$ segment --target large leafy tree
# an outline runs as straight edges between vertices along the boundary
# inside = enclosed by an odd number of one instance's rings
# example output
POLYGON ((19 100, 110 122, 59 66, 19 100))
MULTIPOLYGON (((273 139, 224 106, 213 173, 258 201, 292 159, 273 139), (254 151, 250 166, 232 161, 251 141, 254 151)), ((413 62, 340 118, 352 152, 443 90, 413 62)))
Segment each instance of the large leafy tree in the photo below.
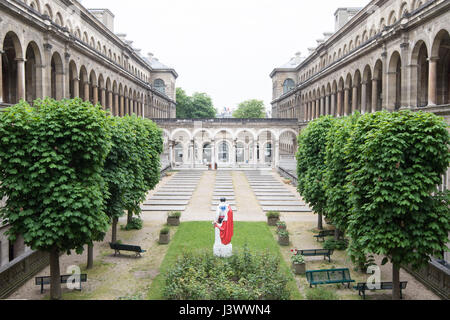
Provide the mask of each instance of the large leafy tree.
POLYGON ((244 101, 238 105, 238 109, 237 109, 233 112, 233 116, 234 118, 245 119, 258 119, 265 118, 266 116, 265 108, 264 106, 264 102, 260 100, 253 99, 253 100, 244 101))
POLYGON ((326 170, 325 158, 326 154, 327 139, 328 133, 332 127, 335 120, 332 116, 325 116, 310 122, 308 126, 303 130, 299 136, 298 141, 297 166, 298 178, 298 190, 305 200, 318 215, 318 228, 323 230, 323 216, 326 212, 327 200, 325 193, 325 187, 324 174, 326 170))
POLYGON ((12 226, 8 232, 10 240, 14 241, 18 235, 22 235, 26 244, 35 250, 50 252, 51 299, 61 299, 59 259, 60 253, 74 251, 82 253, 84 246, 103 239, 108 228, 108 218, 105 212, 104 201, 105 185, 102 175, 105 159, 110 149, 110 134, 106 113, 100 108, 80 99, 57 101, 48 99, 35 101, 33 108, 24 102, 6 109, 0 116, 0 197, 8 197, 6 205, 0 212, 0 216, 12 226))
POLYGON ((150 120, 132 116, 126 118, 130 124, 130 128, 133 132, 136 138, 135 140, 134 153, 130 155, 134 163, 131 169, 131 173, 133 177, 130 186, 125 192, 126 201, 125 208, 128 212, 128 223, 131 223, 132 215, 139 215, 141 211, 140 205, 146 198, 148 191, 153 189, 159 182, 160 178, 160 155, 163 150, 163 144, 162 131, 150 120))
POLYGON ((176 94, 177 98, 177 118, 186 119, 196 119, 215 118, 218 111, 214 108, 212 100, 206 93, 194 93, 192 96, 188 96, 183 89, 177 88, 176 94))
POLYGON ((351 158, 348 187, 351 195, 352 213, 349 219, 348 233, 359 248, 367 254, 372 253, 385 256, 383 263, 391 262, 393 266, 393 299, 399 299, 399 272, 401 265, 409 265, 418 268, 427 263, 432 255, 441 256, 443 251, 447 251, 448 233, 450 229, 450 220, 448 196, 435 195, 436 188, 449 165, 449 135, 445 122, 434 114, 419 112, 402 111, 394 113, 382 112, 364 115, 358 122, 350 137, 348 151, 351 158))

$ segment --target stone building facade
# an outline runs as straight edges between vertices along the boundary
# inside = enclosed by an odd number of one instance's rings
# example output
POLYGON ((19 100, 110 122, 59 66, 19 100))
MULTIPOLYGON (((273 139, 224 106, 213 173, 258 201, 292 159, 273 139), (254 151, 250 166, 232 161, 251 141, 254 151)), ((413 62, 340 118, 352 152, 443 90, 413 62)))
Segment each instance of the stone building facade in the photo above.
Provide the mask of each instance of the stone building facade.
MULTIPOLYGON (((308 122, 323 115, 346 116, 358 111, 364 114, 381 110, 396 111, 402 109, 431 112, 443 117, 450 126, 450 0, 372 0, 363 8, 338 8, 335 14, 336 31, 324 33, 324 38, 317 41, 317 46, 309 49, 308 57, 303 58, 298 54, 286 65, 274 69, 271 75, 273 86, 272 118, 296 118, 301 128, 305 127, 308 122), (293 86, 287 87, 286 82, 295 82, 293 86)), ((443 297, 450 298, 450 269, 434 259, 429 267, 421 273, 415 273, 443 297)), ((442 184, 438 187, 440 191, 448 190, 450 183, 450 170, 443 176, 442 184)), ((450 253, 445 253, 447 267, 450 263, 450 253)))
POLYGON ((221 119, 186 120, 168 119, 155 120, 157 124, 164 130, 164 151, 163 158, 172 168, 205 168, 210 165, 214 168, 216 163, 219 168, 274 168, 278 166, 283 156, 293 156, 296 151, 296 141, 299 130, 298 120, 294 119, 232 119, 225 118, 221 119))
MULTIPOLYGON (((94 104, 99 103, 116 116, 135 114, 142 117, 166 119, 176 117, 176 107, 175 86, 178 75, 175 70, 163 64, 151 54, 144 56, 126 38, 126 34, 114 34, 114 15, 107 9, 86 9, 78 0, 0 0, 0 109, 24 100, 32 103, 35 99, 47 97, 58 99, 79 97, 94 104)), ((34 252, 25 246, 21 237, 12 243, 5 234, 9 227, 0 221, 0 298, 4 297, 30 276, 48 263, 48 258, 43 252, 34 252)), ((5 205, 2 199, 0 206, 5 205)))
POLYGON ((139 116, 151 118, 172 118, 176 116, 175 83, 178 75, 175 70, 164 65, 151 55, 145 56, 141 55, 140 51, 132 46, 133 42, 126 39, 126 34, 114 34, 114 15, 107 9, 86 9, 77 0, 0 0, 0 50, 1 54, 0 73, 0 104, 13 104, 22 99, 31 102, 37 98, 50 97, 57 99, 80 97, 95 104, 99 103, 114 115, 121 116, 134 113, 139 116))

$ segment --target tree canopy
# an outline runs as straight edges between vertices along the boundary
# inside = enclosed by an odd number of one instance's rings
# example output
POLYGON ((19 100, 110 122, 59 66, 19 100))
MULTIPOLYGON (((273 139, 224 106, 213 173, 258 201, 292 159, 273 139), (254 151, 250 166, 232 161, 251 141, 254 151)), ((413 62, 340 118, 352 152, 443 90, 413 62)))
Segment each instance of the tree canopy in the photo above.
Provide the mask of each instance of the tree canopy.
POLYGON ((0 210, 0 216, 12 226, 7 233, 12 242, 19 235, 23 236, 25 244, 35 250, 50 252, 51 288, 51 297, 58 300, 61 296, 61 291, 59 275, 59 253, 73 250, 82 254, 84 245, 103 240, 108 227, 108 218, 105 212, 104 197, 106 188, 102 173, 105 160, 111 148, 109 127, 106 113, 98 106, 94 106, 79 99, 58 101, 48 99, 35 101, 33 108, 24 101, 0 113, 0 198, 8 197, 6 206, 0 210))
POLYGON ((214 108, 212 100, 206 93, 201 93, 195 92, 192 96, 188 96, 185 91, 181 88, 176 88, 177 110, 177 118, 182 119, 198 119, 215 118, 218 111, 214 108))
POLYGON ((264 104, 264 102, 260 100, 252 99, 253 100, 248 100, 243 102, 238 105, 238 109, 237 109, 233 112, 233 116, 234 118, 245 119, 259 119, 266 118, 266 114, 264 104))

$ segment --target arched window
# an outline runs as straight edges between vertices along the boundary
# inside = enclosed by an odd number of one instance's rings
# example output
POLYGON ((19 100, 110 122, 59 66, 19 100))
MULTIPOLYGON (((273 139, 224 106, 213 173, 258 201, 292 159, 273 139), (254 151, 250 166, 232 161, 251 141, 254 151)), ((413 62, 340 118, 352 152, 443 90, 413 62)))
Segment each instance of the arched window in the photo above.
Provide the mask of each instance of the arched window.
POLYGON ((162 93, 165 93, 165 84, 163 80, 161 79, 156 79, 154 82, 154 86, 156 90, 162 93))
POLYGON ((283 88, 283 93, 286 93, 294 89, 295 88, 295 84, 294 80, 293 80, 289 78, 284 81, 283 88))

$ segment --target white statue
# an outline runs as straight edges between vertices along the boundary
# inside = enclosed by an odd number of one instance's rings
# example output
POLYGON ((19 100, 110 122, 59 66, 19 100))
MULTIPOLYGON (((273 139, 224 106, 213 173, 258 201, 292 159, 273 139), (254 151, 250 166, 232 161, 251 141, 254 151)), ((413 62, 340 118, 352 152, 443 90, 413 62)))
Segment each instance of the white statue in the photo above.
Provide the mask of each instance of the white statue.
POLYGON ((233 236, 233 230, 234 226, 233 217, 233 212, 230 205, 227 204, 225 198, 222 198, 218 207, 216 211, 216 215, 215 220, 213 223, 215 230, 215 240, 214 247, 213 251, 215 256, 224 258, 232 256, 232 247, 231 240, 233 236))

